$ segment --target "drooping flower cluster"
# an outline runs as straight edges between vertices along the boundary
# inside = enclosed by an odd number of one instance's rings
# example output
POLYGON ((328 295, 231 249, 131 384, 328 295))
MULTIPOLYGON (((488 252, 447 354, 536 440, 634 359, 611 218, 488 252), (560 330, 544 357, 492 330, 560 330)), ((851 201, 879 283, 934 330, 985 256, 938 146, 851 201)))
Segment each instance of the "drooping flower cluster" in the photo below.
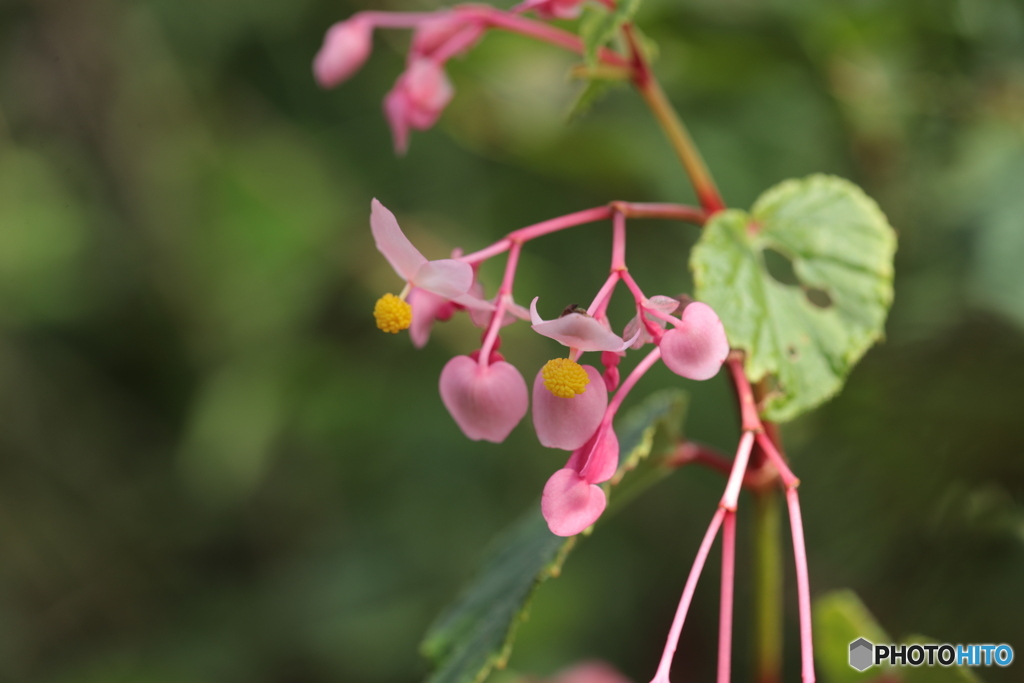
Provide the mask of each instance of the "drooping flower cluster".
POLYGON ((646 298, 625 267, 625 215, 607 208, 568 216, 518 230, 503 240, 474 254, 429 261, 411 244, 388 209, 374 199, 370 219, 375 244, 405 283, 400 295, 384 294, 373 311, 380 330, 393 333, 410 327, 416 345, 426 342, 430 325, 463 309, 486 330, 480 350, 452 358, 442 369, 439 385, 442 401, 463 433, 470 439, 502 442, 525 416, 532 401, 532 424, 542 446, 571 452, 566 465, 551 476, 543 490, 542 511, 553 534, 573 536, 593 524, 605 509, 607 498, 600 485, 613 477, 618 465, 619 447, 612 423, 619 405, 641 376, 661 357, 670 370, 688 379, 703 380, 716 375, 730 350, 721 322, 708 305, 661 296, 646 298), (537 296, 532 301, 528 316, 533 330, 568 347, 565 355, 552 359, 536 372, 531 393, 522 374, 498 352, 500 327, 528 314, 511 299, 521 246, 534 237, 611 215, 614 219, 613 256, 609 277, 588 309, 569 307, 558 317, 546 320, 539 315, 537 296), (638 315, 626 325, 627 340, 613 332, 605 310, 617 283, 624 282, 633 293, 638 315), (508 251, 504 279, 493 302, 485 299, 476 273, 481 262, 508 251), (640 349, 648 342, 656 346, 619 387, 618 365, 629 349, 640 349), (584 353, 599 353, 603 370, 579 362, 584 353), (670 315, 683 305, 680 317, 670 315))
MULTIPOLYGON (((384 111, 398 154, 407 151, 410 131, 432 128, 455 93, 444 69, 449 60, 472 49, 489 29, 504 29, 537 39, 589 57, 582 71, 601 78, 630 78, 664 128, 689 177, 702 207, 619 202, 555 218, 510 233, 506 238, 467 256, 456 250, 449 259, 429 261, 406 239, 393 215, 374 199, 370 221, 377 246, 406 284, 399 295, 385 294, 373 308, 378 327, 389 334, 408 329, 417 348, 427 343, 432 325, 463 311, 485 332, 479 350, 450 359, 440 374, 440 393, 444 404, 464 434, 474 440, 503 441, 532 408, 532 423, 541 445, 570 452, 566 465, 552 474, 544 487, 540 508, 553 534, 570 537, 592 526, 608 504, 603 484, 616 475, 620 447, 612 424, 622 402, 644 374, 662 359, 669 370, 691 380, 710 379, 727 363, 739 401, 743 428, 725 490, 688 576, 653 683, 667 683, 684 620, 712 543, 721 531, 723 555, 718 681, 730 681, 733 594, 737 505, 755 442, 763 458, 758 470, 776 478, 785 490, 790 513, 800 619, 802 680, 815 683, 809 581, 796 479, 759 417, 753 389, 743 369, 743 352, 730 353, 722 323, 710 307, 687 297, 645 296, 625 265, 626 218, 669 218, 702 225, 725 205, 703 161, 653 75, 640 40, 618 0, 597 0, 628 53, 589 44, 560 28, 522 16, 530 12, 540 19, 574 19, 581 13, 582 0, 527 0, 505 12, 478 4, 425 13, 362 12, 331 27, 314 62, 314 74, 321 86, 332 87, 352 76, 369 57, 375 28, 413 28, 406 68, 384 99, 384 111), (515 276, 523 244, 558 230, 611 219, 614 226, 609 276, 586 309, 572 306, 553 319, 541 318, 535 296, 528 312, 512 300, 515 276), (521 372, 502 357, 500 330, 518 319, 529 321, 534 331, 561 343, 568 351, 539 368, 530 391, 521 372), (606 313, 613 290, 622 282, 633 296, 637 313, 617 336, 606 313), (477 277, 481 262, 508 253, 503 280, 491 300, 477 277), (628 350, 640 350, 650 343, 653 347, 622 380, 619 367, 628 350), (580 363, 583 353, 600 353, 599 366, 580 363), (595 57, 603 69, 593 69, 595 57)), ((565 672, 561 681, 619 681, 617 671, 588 665, 565 672)), ((683 441, 679 457, 696 459, 701 449, 683 441)), ((717 468, 724 461, 717 455, 702 454, 717 468)), ((596 25, 583 20, 580 35, 596 25)))

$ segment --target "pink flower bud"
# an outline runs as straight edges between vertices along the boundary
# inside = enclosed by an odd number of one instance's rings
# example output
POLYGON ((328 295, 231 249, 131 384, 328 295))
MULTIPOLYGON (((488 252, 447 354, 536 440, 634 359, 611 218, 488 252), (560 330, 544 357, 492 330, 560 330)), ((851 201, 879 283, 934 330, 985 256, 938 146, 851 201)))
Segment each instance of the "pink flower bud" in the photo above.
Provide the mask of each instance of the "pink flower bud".
POLYGON ((528 0, 513 9, 522 12, 532 10, 536 12, 539 17, 545 19, 556 19, 569 20, 577 18, 581 14, 582 0, 528 0))
POLYGON ((525 380, 515 367, 504 361, 489 364, 485 367, 467 356, 456 356, 447 363, 442 371, 439 384, 442 401, 464 434, 472 440, 484 440, 501 443, 526 414, 528 405, 528 394, 525 380))
POLYGON ((474 46, 485 30, 482 26, 469 24, 462 18, 456 15, 447 14, 438 16, 423 22, 417 27, 413 35, 410 51, 412 55, 419 57, 430 57, 443 46, 467 29, 473 29, 473 38, 465 40, 470 34, 464 35, 460 41, 464 43, 456 53, 447 55, 451 57, 463 53, 474 46))
POLYGON ((665 364, 672 372, 687 378, 697 380, 705 380, 715 376, 729 353, 729 345, 722 323, 712 308, 702 302, 693 302, 686 307, 682 313, 680 326, 672 328, 663 335, 659 344, 665 364))
POLYGON ((314 58, 313 71, 316 79, 320 86, 326 88, 335 87, 349 78, 363 65, 371 53, 373 26, 371 22, 361 17, 357 16, 345 21, 336 23, 328 29, 322 47, 314 58))
POLYGON ((608 398, 603 379, 597 369, 588 365, 583 365, 584 370, 589 379, 589 383, 584 391, 570 398, 564 398, 554 395, 545 385, 542 372, 538 372, 532 391, 533 405, 533 423, 541 444, 548 447, 572 451, 582 446, 593 436, 603 417, 608 403, 608 398))
POLYGON ((408 147, 408 129, 425 130, 433 126, 454 94, 453 88, 442 68, 432 60, 423 58, 414 58, 404 73, 400 76, 392 90, 385 96, 384 105, 385 113, 392 131, 396 152, 403 155, 408 147))

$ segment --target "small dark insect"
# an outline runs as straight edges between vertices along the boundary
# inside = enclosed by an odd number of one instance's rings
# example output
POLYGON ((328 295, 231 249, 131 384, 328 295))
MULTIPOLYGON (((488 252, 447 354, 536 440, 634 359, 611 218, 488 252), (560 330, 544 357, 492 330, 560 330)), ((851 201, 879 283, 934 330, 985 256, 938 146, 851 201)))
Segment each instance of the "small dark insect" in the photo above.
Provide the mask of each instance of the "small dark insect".
POLYGON ((574 303, 567 306, 563 311, 559 317, 563 317, 573 313, 577 313, 585 316, 589 316, 584 308, 579 305, 574 303))

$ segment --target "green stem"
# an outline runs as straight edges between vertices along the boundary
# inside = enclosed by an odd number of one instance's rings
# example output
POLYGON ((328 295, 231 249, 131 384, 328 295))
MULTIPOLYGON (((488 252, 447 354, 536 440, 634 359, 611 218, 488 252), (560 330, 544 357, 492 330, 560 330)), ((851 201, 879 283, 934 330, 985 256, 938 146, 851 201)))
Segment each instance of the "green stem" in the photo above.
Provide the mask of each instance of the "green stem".
POLYGON ((701 155, 681 118, 672 105, 644 59, 642 52, 638 46, 631 25, 627 24, 622 27, 626 37, 630 44, 633 56, 633 82, 665 133, 680 160, 694 187, 700 203, 710 215, 726 207, 715 183, 701 155))
POLYGON ((783 574, 781 554, 781 519, 778 493, 774 487, 755 490, 755 594, 754 598, 755 620, 755 673, 757 683, 780 683, 782 676, 783 620, 783 574))

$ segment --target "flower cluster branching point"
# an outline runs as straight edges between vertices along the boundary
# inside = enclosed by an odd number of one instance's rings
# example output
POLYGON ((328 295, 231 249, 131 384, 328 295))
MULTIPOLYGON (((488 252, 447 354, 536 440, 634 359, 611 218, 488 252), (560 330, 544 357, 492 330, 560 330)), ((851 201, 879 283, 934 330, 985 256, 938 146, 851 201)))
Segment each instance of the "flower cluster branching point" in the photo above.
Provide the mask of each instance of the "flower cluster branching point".
POLYGON ((545 387, 554 395, 561 398, 572 398, 579 394, 583 394, 590 381, 588 374, 578 362, 568 358, 556 358, 547 362, 542 369, 542 375, 545 387))
POLYGON ((378 299, 374 307, 374 315, 377 326, 382 331, 394 334, 409 328, 412 322, 412 308, 409 303, 395 295, 388 293, 378 299))

